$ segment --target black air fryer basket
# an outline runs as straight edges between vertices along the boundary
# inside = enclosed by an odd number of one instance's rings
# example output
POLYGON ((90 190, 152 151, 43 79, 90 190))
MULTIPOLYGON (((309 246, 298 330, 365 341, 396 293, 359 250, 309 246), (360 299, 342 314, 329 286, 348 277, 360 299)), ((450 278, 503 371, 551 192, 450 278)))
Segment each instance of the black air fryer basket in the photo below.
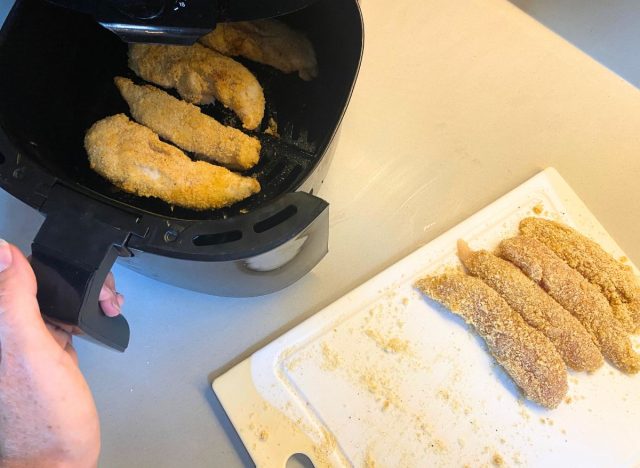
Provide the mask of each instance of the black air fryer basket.
MULTIPOLYGON (((141 273, 187 288, 219 295, 244 296, 265 294, 288 286, 312 269, 327 251, 328 225, 328 203, 312 194, 318 189, 328 169, 339 125, 357 75, 362 50, 363 34, 360 12, 356 0, 320 0, 280 19, 306 33, 314 45, 319 63, 319 77, 309 82, 256 63, 240 59, 256 76, 264 89, 267 104, 263 124, 252 134, 260 139, 263 147, 259 164, 246 174, 257 176, 262 192, 223 210, 195 211, 171 206, 157 199, 137 197, 119 190, 90 169, 83 145, 84 132, 97 120, 129 110, 112 82, 115 75, 127 76, 140 82, 127 67, 127 45, 115 34, 99 25, 89 13, 70 10, 39 0, 18 0, 0 32, 0 186, 47 217, 32 245, 32 263, 38 281, 40 306, 45 315, 79 326, 91 338, 122 351, 128 345, 129 329, 124 317, 108 318, 100 312, 97 299, 102 284, 116 257, 141 273), (271 117, 278 123, 280 139, 263 133, 271 117)), ((234 114, 217 103, 202 110, 226 124, 241 127, 234 114)), ((293 0, 287 0, 287 11, 292 11, 293 0)), ((221 12, 215 20, 225 19, 221 12)))

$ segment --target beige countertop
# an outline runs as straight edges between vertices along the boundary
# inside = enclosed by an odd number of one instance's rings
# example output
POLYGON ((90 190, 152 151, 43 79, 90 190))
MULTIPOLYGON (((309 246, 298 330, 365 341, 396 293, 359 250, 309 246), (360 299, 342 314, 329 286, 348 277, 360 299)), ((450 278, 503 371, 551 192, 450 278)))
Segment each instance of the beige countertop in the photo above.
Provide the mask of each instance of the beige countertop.
MULTIPOLYGON (((129 350, 123 355, 79 342, 80 360, 97 400, 103 423, 103 466, 183 466, 232 466, 251 463, 210 388, 210 380, 277 336, 546 167, 554 165, 633 260, 640 265, 640 92, 504 0, 362 0, 366 37, 362 69, 342 130, 335 157, 319 195, 331 203, 330 252, 312 273, 284 291, 253 300, 216 298, 166 286, 117 266, 118 283, 127 297, 125 311, 135 335, 129 350)), ((12 213, 12 221, 3 223, 2 236, 26 245, 37 228, 38 217, 2 193, 0 209, 12 213)))

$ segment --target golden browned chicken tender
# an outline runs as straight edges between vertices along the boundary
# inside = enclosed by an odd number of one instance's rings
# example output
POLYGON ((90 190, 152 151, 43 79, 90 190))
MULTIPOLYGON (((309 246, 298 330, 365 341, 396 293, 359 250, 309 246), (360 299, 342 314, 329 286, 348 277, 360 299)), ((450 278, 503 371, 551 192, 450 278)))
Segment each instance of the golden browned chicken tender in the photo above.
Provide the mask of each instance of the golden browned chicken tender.
POLYGON ((175 88, 183 99, 196 104, 208 104, 217 99, 224 105, 234 111, 242 120, 244 128, 251 129, 257 128, 263 119, 265 104, 263 90, 255 77, 246 67, 234 60, 199 44, 188 46, 144 44, 130 44, 129 49, 129 67, 141 78, 166 88, 175 88))
POLYGON ((611 304, 615 317, 621 322, 626 329, 633 332, 640 330, 640 283, 633 273, 628 267, 617 261, 598 244, 570 227, 555 221, 530 217, 522 220, 520 224, 520 233, 534 237, 546 245, 573 268, 585 277, 590 282, 598 287, 611 304))
POLYGON ((464 241, 458 241, 458 255, 463 264, 471 274, 478 277, 497 292, 529 325, 543 333, 553 344, 568 366, 576 371, 594 371, 603 365, 604 361, 601 353, 588 332, 577 319, 561 306, 518 268, 509 262, 498 257, 487 251, 472 251, 464 241))
POLYGON ((223 54, 231 56, 242 56, 254 61, 269 65, 285 73, 298 72, 300 78, 307 81, 316 77, 318 73, 316 56, 312 44, 304 34, 294 30, 281 21, 273 19, 261 19, 261 20, 227 23, 219 23, 214 30, 201 38, 201 43, 223 54))
POLYGON ((561 402, 567 391, 567 372, 563 361, 553 345, 543 334, 526 324, 520 315, 516 312, 492 289, 479 279, 459 273, 448 273, 438 276, 429 276, 418 281, 416 286, 431 298, 441 303, 474 327, 479 334, 486 342, 491 353, 522 390, 526 397, 545 407, 554 408, 561 402))
POLYGON ((169 203, 198 210, 221 208, 246 198, 260 190, 257 180, 236 174, 224 168, 201 161, 193 161, 177 148, 161 141, 155 133, 143 126, 131 121, 122 113, 97 121, 85 134, 85 147, 88 154, 91 168, 120 188, 128 192, 147 197, 157 197, 169 203))
POLYGON ((180 100, 151 85, 139 86, 127 78, 117 77, 114 80, 123 97, 127 101, 133 118, 138 122, 148 127, 165 139, 170 141, 185 150, 196 153, 201 158, 220 163, 235 169, 247 169, 255 165, 259 159, 260 143, 257 139, 249 136, 234 128, 225 126, 201 112, 197 106, 180 100))
POLYGON ((640 369, 640 356, 633 351, 629 335, 615 318, 608 302, 598 289, 556 255, 553 251, 533 237, 520 236, 502 241, 498 254, 516 265, 561 305, 575 316, 593 337, 605 358, 625 373, 637 373, 640 369))

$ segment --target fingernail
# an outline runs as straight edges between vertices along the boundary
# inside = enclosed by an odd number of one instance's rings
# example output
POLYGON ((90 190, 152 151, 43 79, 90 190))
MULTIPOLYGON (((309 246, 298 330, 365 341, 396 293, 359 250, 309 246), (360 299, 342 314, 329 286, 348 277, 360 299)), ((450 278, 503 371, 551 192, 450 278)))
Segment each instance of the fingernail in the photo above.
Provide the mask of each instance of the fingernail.
POLYGON ((12 263, 12 255, 10 247, 8 243, 4 240, 0 238, 0 272, 5 271, 12 263))

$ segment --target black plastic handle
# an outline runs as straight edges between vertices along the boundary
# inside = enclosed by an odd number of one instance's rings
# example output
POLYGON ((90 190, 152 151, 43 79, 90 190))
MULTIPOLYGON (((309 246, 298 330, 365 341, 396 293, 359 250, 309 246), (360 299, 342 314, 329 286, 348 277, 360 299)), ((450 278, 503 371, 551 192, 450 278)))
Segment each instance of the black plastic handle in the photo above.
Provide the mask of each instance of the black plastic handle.
POLYGON ((70 260, 40 243, 51 232, 48 227, 38 233, 40 238, 32 246, 32 264, 38 283, 38 300, 43 314, 62 322, 76 326, 82 330, 87 337, 120 351, 124 351, 128 346, 130 334, 128 323, 123 316, 112 318, 108 317, 101 311, 98 301, 101 288, 117 256, 116 248, 110 245, 103 261, 96 267, 70 260))
POLYGON ((318 0, 223 0, 191 0, 187 1, 171 0, 96 0, 92 1, 80 0, 49 0, 49 2, 65 8, 89 14, 99 23, 116 34, 125 42, 148 42, 191 45, 205 34, 214 29, 218 21, 241 21, 280 16, 308 6, 318 0))
POLYGON ((98 300, 101 288, 117 257, 131 255, 126 247, 126 243, 133 232, 137 231, 137 218, 96 202, 88 202, 73 191, 60 186, 55 186, 43 210, 46 214, 46 218, 32 245, 32 264, 38 284, 38 301, 43 314, 64 323, 76 326, 90 339, 122 352, 128 347, 130 333, 128 324, 123 316, 112 318, 105 316, 99 305, 98 300))

